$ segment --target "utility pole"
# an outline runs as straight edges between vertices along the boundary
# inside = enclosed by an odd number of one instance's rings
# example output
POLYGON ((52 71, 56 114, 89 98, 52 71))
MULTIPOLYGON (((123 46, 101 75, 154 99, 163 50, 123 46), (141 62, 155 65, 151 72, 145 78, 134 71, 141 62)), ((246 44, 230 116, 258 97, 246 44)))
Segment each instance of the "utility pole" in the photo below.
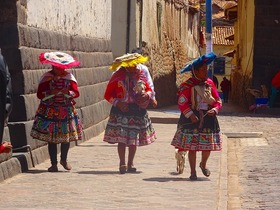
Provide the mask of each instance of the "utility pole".
MULTIPOLYGON (((207 54, 213 51, 212 31, 212 0, 206 0, 206 54, 207 54)), ((210 65, 209 66, 208 77, 212 79, 213 77, 213 63, 210 65)))

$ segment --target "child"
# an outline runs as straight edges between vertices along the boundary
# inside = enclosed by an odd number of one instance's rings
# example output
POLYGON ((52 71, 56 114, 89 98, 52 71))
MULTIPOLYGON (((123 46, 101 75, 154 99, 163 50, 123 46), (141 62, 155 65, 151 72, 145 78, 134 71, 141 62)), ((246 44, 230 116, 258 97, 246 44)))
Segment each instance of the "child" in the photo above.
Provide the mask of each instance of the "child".
POLYGON ((146 109, 152 96, 152 90, 148 83, 145 75, 142 70, 137 68, 139 63, 144 63, 148 58, 136 53, 132 54, 126 54, 120 57, 116 58, 111 67, 111 69, 116 71, 112 76, 107 86, 104 96, 105 99, 113 105, 110 114, 108 122, 105 130, 104 141, 113 144, 118 143, 119 169, 120 174, 124 174, 127 172, 136 172, 136 168, 134 166, 134 158, 137 146, 141 146, 148 145, 154 142, 156 138, 154 129, 146 109), (126 147, 129 148, 128 160, 126 164, 125 157, 126 147))
POLYGON ((65 70, 66 68, 70 68, 74 66, 78 66, 80 63, 71 56, 62 52, 47 52, 41 54, 39 58, 42 63, 47 63, 52 65, 52 70, 43 75, 39 84, 37 92, 37 97, 41 100, 37 110, 34 122, 31 132, 31 136, 35 139, 48 142, 48 149, 52 166, 47 170, 50 172, 58 172, 57 161, 57 144, 61 143, 61 155, 60 164, 67 170, 71 170, 71 166, 67 161, 67 157, 70 145, 70 141, 82 140, 82 129, 80 121, 74 106, 75 104, 74 98, 79 97, 79 94, 77 82, 73 75, 65 70))

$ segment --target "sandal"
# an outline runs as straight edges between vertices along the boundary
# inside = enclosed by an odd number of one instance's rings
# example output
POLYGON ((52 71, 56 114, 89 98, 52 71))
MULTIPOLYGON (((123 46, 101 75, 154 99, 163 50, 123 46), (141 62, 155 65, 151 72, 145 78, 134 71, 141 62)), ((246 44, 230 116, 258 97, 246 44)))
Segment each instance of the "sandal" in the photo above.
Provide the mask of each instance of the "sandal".
POLYGON ((119 168, 119 173, 121 174, 125 174, 127 169, 126 165, 121 165, 119 168))
POLYGON ((205 168, 203 168, 201 162, 199 166, 201 168, 202 172, 204 175, 204 176, 209 177, 211 173, 209 169, 205 168))
POLYGON ((68 163, 66 162, 68 161, 60 161, 60 163, 64 168, 64 169, 69 170, 73 169, 72 168, 70 164, 68 163))
POLYGON ((193 180, 197 180, 197 175, 195 174, 193 174, 188 178, 193 181, 193 180))
POLYGON ((127 168, 127 172, 130 173, 134 173, 138 170, 133 166, 131 166, 127 168))
POLYGON ((48 168, 48 172, 58 172, 58 168, 57 165, 52 165, 52 166, 48 168))

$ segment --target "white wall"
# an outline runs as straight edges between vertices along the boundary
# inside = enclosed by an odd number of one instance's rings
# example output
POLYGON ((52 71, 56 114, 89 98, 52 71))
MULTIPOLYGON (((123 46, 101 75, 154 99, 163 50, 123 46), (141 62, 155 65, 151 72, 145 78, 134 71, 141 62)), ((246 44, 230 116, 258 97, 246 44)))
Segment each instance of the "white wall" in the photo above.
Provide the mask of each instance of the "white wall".
POLYGON ((42 0, 44 1, 36 0, 27 0, 27 25, 30 26, 65 33, 69 35, 77 35, 97 38, 110 39, 111 37, 111 16, 112 0, 42 0), (52 5, 58 5, 55 7, 52 5))

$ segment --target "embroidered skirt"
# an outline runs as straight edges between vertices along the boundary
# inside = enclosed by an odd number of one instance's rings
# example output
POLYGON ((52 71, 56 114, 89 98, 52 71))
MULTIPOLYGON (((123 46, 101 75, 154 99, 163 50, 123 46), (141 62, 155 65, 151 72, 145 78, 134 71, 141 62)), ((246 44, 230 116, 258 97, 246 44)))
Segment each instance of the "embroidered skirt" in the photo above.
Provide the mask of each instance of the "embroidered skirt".
POLYGON ((150 119, 146 110, 147 109, 141 109, 138 105, 134 104, 129 104, 129 112, 123 112, 116 107, 112 107, 107 125, 106 127, 103 141, 114 144, 115 143, 123 143, 127 145, 127 146, 132 145, 141 146, 148 145, 154 142, 156 138, 155 132, 150 119))
POLYGON ((220 151, 222 148, 222 141, 219 124, 216 116, 211 116, 205 115, 207 111, 203 111, 202 115, 197 111, 193 111, 197 116, 201 116, 199 122, 192 124, 190 118, 186 118, 182 113, 178 123, 177 130, 171 143, 175 148, 186 150, 197 151, 220 151))
POLYGON ((68 105, 48 105, 41 102, 36 113, 33 126, 30 135, 35 139, 52 143, 63 143, 82 139, 82 128, 81 123, 75 108, 72 104, 68 105))

